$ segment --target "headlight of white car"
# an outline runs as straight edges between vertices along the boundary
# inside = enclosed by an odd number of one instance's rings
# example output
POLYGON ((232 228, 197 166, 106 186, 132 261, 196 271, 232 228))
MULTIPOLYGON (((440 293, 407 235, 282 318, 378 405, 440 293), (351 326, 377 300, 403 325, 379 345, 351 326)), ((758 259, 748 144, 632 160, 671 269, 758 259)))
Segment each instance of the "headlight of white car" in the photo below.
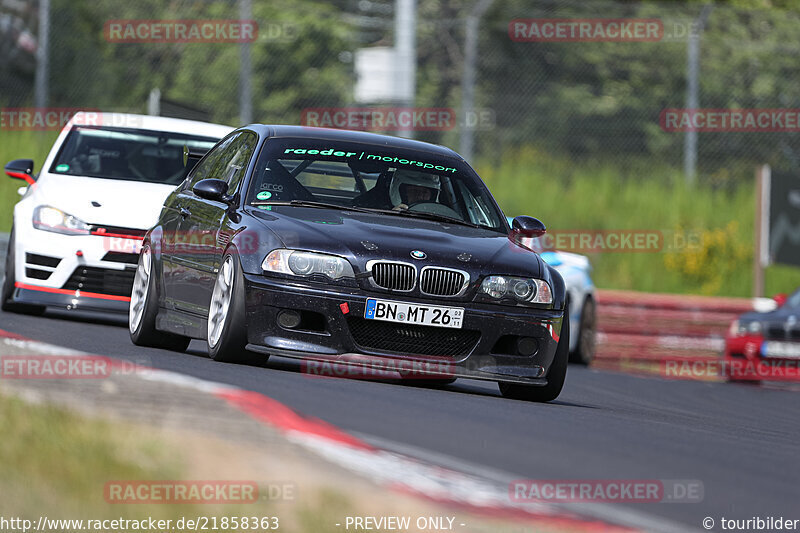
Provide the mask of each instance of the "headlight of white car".
POLYGON ((512 298, 521 303, 551 304, 553 300, 551 288, 547 282, 543 280, 492 275, 485 278, 481 285, 481 292, 499 301, 505 298, 512 298))
POLYGON ((32 224, 37 229, 68 235, 84 235, 90 233, 90 225, 76 217, 66 213, 54 207, 45 205, 34 208, 32 224))
POLYGON ((308 276, 316 274, 322 274, 333 280, 337 280, 341 278, 354 278, 354 273, 352 267, 346 259, 333 255, 286 249, 276 249, 269 253, 262 263, 262 269, 267 272, 273 272, 298 276, 308 276))

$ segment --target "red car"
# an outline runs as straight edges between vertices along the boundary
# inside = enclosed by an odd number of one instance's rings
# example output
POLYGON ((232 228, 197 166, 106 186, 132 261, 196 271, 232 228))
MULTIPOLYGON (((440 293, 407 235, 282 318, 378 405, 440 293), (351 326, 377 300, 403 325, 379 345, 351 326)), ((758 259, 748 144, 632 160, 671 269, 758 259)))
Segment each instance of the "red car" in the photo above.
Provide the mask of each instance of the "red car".
POLYGON ((774 297, 779 306, 774 310, 767 312, 751 312, 743 314, 731 324, 725 339, 725 348, 722 362, 724 375, 731 381, 769 381, 800 380, 800 300, 800 288, 790 296, 780 295, 774 297))

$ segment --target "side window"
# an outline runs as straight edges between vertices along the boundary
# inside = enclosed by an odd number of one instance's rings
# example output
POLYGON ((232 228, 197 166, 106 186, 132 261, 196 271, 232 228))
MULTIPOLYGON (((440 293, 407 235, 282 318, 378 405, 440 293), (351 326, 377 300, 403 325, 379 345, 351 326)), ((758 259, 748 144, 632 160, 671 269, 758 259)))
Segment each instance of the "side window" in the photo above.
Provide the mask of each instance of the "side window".
MULTIPOLYGON (((228 182, 229 186, 229 190, 232 194, 238 187, 246 171, 249 162, 255 150, 258 138, 256 134, 251 132, 242 132, 231 144, 229 148, 230 152, 230 157, 224 167, 218 177, 228 182)), ((227 159, 226 156, 221 159, 227 159)))
POLYGON ((206 178, 215 177, 213 171, 226 149, 241 134, 232 135, 225 139, 215 147, 211 151, 203 160, 199 162, 189 175, 183 190, 189 190, 198 182, 206 178))
POLYGON ((187 186, 192 186, 202 179, 215 178, 228 182, 230 193, 236 190, 243 177, 249 162, 255 150, 258 138, 255 133, 245 131, 228 137, 221 143, 193 170, 187 186))
POLYGON ((486 206, 483 203, 483 198, 475 197, 463 181, 459 181, 457 185, 460 191, 461 196, 465 204, 466 209, 469 215, 470 222, 481 225, 492 225, 486 206))

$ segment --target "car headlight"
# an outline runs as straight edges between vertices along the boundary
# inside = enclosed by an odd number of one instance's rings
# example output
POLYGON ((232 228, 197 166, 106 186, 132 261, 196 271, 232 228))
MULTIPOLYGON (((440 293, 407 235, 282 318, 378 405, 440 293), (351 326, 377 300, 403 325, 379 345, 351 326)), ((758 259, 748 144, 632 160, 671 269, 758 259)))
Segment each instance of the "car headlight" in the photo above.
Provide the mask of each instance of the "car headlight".
POLYGON ((762 330, 762 326, 760 322, 756 321, 748 323, 741 325, 746 328, 746 332, 750 334, 759 334, 762 330))
POLYGON ((551 304, 553 301, 552 292, 548 283, 543 280, 501 276, 486 276, 481 285, 481 292, 495 299, 500 300, 504 298, 512 298, 521 303, 551 304))
POLYGON ((85 235, 90 233, 91 226, 73 215, 68 214, 54 207, 48 206, 39 206, 34 209, 32 221, 34 228, 68 235, 85 235))
POLYGON ((261 264, 264 271, 300 276, 310 276, 316 274, 324 275, 331 279, 336 280, 343 278, 354 278, 354 273, 352 267, 348 261, 341 257, 332 255, 287 249, 276 249, 269 253, 261 264))

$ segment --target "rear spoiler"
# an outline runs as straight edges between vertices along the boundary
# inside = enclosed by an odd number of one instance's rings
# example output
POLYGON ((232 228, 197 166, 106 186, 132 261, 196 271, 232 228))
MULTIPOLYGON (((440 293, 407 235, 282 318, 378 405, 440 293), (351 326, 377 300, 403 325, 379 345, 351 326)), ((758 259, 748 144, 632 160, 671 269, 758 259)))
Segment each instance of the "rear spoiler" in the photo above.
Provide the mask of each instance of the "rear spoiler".
POLYGON ((185 145, 183 149, 183 159, 184 165, 192 169, 196 163, 206 155, 207 151, 200 150, 196 149, 191 149, 185 145))

